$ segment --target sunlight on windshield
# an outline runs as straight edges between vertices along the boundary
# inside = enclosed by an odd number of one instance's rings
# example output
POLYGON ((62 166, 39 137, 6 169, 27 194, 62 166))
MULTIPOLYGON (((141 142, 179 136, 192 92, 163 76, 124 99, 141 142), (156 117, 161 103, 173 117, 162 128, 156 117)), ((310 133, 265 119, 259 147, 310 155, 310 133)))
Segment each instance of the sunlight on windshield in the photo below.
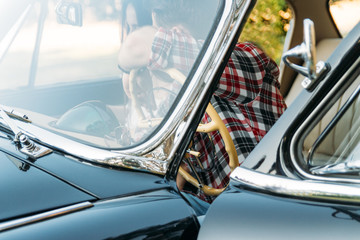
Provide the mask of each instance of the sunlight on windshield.
MULTIPOLYGON (((67 137, 89 144, 109 148, 121 148, 140 143, 153 133, 165 118, 174 103, 202 48, 205 38, 210 30, 218 5, 216 0, 208 1, 208 9, 204 9, 201 1, 171 1, 113 0, 105 3, 101 1, 84 1, 47 0, 37 1, 26 14, 26 18, 17 30, 17 34, 12 43, 6 47, 0 66, 0 78, 4 84, 0 84, 1 103, 10 107, 18 108, 29 116, 35 124, 67 137)), ((15 23, 8 22, 10 27, 15 23)))
MULTIPOLYGON (((113 76, 118 74, 116 57, 119 49, 119 23, 116 19, 104 21, 97 21, 92 10, 88 9, 84 14, 84 18, 86 18, 86 25, 80 27, 65 25, 61 25, 57 23, 55 11, 49 11, 47 15, 42 37, 38 67, 35 85, 39 85, 88 79, 92 77, 95 71, 97 75, 108 76, 113 76), (99 59, 107 59, 103 64, 99 69, 99 59), (58 68, 62 65, 65 68, 58 68)), ((30 63, 23 65, 16 64, 19 60, 19 55, 25 61, 31 61, 36 39, 37 23, 38 19, 34 18, 30 18, 24 25, 19 34, 21 37, 16 38, 10 49, 6 58, 0 67, 0 77, 11 76, 10 87, 18 87, 28 84, 30 63), (17 65, 18 68, 9 67, 17 65)), ((48 9, 55 9, 55 3, 50 3, 48 9)), ((7 88, 10 86, 1 85, 0 88, 7 88)), ((36 8, 37 12, 42 11, 36 8)))

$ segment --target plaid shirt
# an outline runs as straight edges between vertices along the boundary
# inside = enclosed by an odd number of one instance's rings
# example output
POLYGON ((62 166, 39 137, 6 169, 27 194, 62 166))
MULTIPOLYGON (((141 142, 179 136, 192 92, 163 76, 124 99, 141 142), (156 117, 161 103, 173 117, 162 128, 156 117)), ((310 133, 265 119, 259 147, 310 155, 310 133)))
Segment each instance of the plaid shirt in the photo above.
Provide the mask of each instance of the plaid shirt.
MULTIPOLYGON (((226 126, 235 145, 240 165, 258 143, 262 139, 286 108, 285 104, 279 90, 280 86, 278 80, 279 70, 275 62, 267 56, 258 48, 250 43, 238 43, 233 51, 216 89, 212 97, 211 102, 226 126)), ((229 158, 219 131, 209 133, 196 133, 193 140, 192 149, 201 153, 198 158, 192 157, 190 159, 204 184, 216 188, 223 188, 228 184, 230 175, 229 158)), ((150 70, 161 68, 174 67, 186 73, 190 70, 200 49, 198 42, 189 35, 183 34, 179 31, 169 31, 161 30, 155 38, 153 45, 153 52, 149 66, 150 70)), ((211 202, 214 197, 207 197, 200 190, 197 194, 201 199, 211 202)), ((212 120, 206 113, 202 120, 203 124, 212 120)))
POLYGON ((151 70, 158 70, 170 68, 174 68, 181 71, 186 76, 194 64, 195 60, 199 53, 202 44, 194 38, 181 26, 177 26, 169 30, 164 28, 159 28, 155 35, 154 40, 152 44, 152 50, 149 62, 148 69, 151 70))
MULTIPOLYGON (((258 142, 262 139, 286 108, 286 105, 279 90, 280 86, 278 80, 279 70, 275 62, 267 56, 258 48, 250 43, 238 43, 233 51, 216 89, 212 97, 211 102, 226 126, 235 145, 240 165, 244 160, 255 147, 258 142)), ((193 148, 201 153, 200 157, 196 160, 193 156, 192 161, 196 167, 202 180, 205 184, 215 188, 223 188, 229 183, 230 168, 228 164, 229 159, 222 138, 218 132, 213 132, 208 134, 200 133, 196 133, 194 140, 193 148), (198 164, 200 162, 202 166, 198 164)), ((202 193, 198 193, 201 199, 211 202, 213 198, 207 197, 202 193)), ((206 124, 210 119, 206 113, 202 121, 206 124)))

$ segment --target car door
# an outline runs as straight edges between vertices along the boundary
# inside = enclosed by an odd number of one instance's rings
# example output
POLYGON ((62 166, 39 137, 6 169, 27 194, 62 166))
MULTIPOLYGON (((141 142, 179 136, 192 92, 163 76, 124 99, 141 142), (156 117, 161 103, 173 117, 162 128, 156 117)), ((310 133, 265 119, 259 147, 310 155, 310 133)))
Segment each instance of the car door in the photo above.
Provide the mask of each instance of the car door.
MULTIPOLYGON (((122 88, 123 73, 117 67, 119 21, 115 1, 93 1, 35 0, 23 1, 19 0, 0 5, 13 5, 16 14, 2 15, 0 51, 0 76, 2 82, 0 93, 1 113, 1 164, 7 167, 0 172, 6 173, 1 179, 9 181, 9 185, 1 185, 2 208, 10 208, 0 216, 1 239, 56 239, 165 238, 195 238, 200 224, 193 208, 180 194, 175 183, 177 167, 188 148, 191 138, 211 96, 212 90, 216 85, 230 51, 238 36, 243 22, 255 2, 250 0, 240 0, 206 1, 208 8, 199 7, 198 2, 186 1, 197 10, 206 10, 206 17, 212 17, 210 21, 199 22, 203 40, 198 42, 201 49, 195 55, 196 60, 187 75, 181 79, 183 85, 158 122, 152 124, 153 118, 145 119, 146 136, 135 141, 121 141, 127 126, 120 124, 137 106, 124 106, 127 102, 122 100, 125 94, 122 88), (18 187, 23 180, 29 183, 18 187), (27 203, 22 207, 17 207, 23 201, 27 203), (18 188, 11 192, 13 186, 18 188)), ((129 125, 138 122, 129 120, 129 125)), ((0 11, 7 11, 5 6, 0 11)))
MULTIPOLYGON (((360 60, 360 23, 344 38, 326 62, 329 67, 323 78, 314 80, 315 87, 303 90, 273 127, 239 168, 233 172, 229 189, 217 198, 209 210, 200 231, 199 239, 235 238, 256 239, 305 239, 343 239, 357 239, 359 235, 359 202, 360 202, 358 157, 359 147, 358 125, 360 60)), ((304 86, 310 79, 305 78, 304 86)))

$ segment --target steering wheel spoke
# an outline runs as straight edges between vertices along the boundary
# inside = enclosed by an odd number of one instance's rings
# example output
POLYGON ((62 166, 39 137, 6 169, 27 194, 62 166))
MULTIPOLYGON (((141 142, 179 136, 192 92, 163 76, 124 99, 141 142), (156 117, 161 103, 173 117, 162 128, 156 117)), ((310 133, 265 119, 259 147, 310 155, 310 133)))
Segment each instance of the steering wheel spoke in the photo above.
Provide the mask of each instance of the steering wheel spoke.
MULTIPOLYGON (((210 102, 206 110, 207 114, 211 117, 211 122, 204 124, 199 124, 198 129, 197 127, 197 132, 205 133, 209 133, 215 131, 219 131, 220 134, 223 140, 225 145, 225 149, 229 157, 229 165, 232 172, 239 164, 238 158, 234 143, 225 125, 220 117, 210 102)), ((218 189, 202 184, 196 179, 200 179, 193 168, 193 171, 197 178, 195 178, 186 170, 180 165, 179 173, 184 179, 197 188, 202 190, 206 195, 211 196, 217 196, 224 191, 226 187, 218 189)))
MULTIPOLYGON (((130 71, 129 82, 130 93, 133 101, 133 105, 140 117, 137 127, 144 128, 154 127, 160 124, 163 118, 146 117, 142 108, 141 102, 143 102, 147 103, 146 99, 141 101, 140 97, 146 95, 139 86, 139 81, 144 82, 144 80, 139 77, 147 77, 147 91, 150 87, 153 89, 151 78, 144 69, 139 69, 130 71)), ((232 172, 239 164, 235 146, 225 125, 213 106, 209 103, 206 111, 211 118, 211 122, 204 124, 199 124, 196 132, 208 133, 218 130, 225 144, 225 149, 229 157, 229 165, 232 172)), ((193 173, 196 177, 195 179, 187 170, 180 166, 179 173, 185 180, 197 188, 201 189, 206 195, 215 196, 219 195, 225 188, 218 189, 205 185, 199 181, 200 179, 190 161, 188 163, 191 168, 193 173)), ((186 78, 179 70, 171 68, 173 69, 165 69, 163 72, 167 74, 175 81, 176 81, 182 85, 185 82, 186 78)), ((190 150, 189 149, 187 155, 192 155, 198 158, 202 153, 190 150)), ((148 98, 154 95, 148 95, 148 98)))

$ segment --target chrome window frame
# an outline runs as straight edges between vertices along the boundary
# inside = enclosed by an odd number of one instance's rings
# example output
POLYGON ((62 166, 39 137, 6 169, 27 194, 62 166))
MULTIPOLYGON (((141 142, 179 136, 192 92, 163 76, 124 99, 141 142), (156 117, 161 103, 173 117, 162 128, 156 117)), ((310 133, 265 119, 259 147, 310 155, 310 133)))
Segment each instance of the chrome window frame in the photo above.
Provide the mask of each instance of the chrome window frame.
POLYGON ((257 171, 240 166, 235 169, 230 176, 233 181, 232 185, 241 189, 253 191, 260 193, 272 195, 304 201, 310 201, 314 200, 338 203, 346 203, 354 205, 358 205, 360 202, 360 188, 349 185, 345 185, 338 182, 336 183, 331 183, 322 181, 304 180, 299 180, 281 176, 277 176, 259 172, 257 171))
MULTIPOLYGON (((316 201, 331 203, 357 205, 360 203, 360 189, 358 185, 360 183, 360 179, 356 179, 336 177, 313 175, 303 170, 298 161, 303 161, 302 150, 304 141, 307 135, 311 130, 325 114, 328 110, 327 108, 343 94, 349 85, 354 82, 349 83, 349 78, 355 79, 360 76, 360 56, 339 80, 326 96, 295 132, 293 136, 290 140, 290 152, 291 166, 285 164, 285 158, 280 158, 281 169, 285 172, 285 176, 274 175, 261 172, 241 166, 237 167, 231 174, 232 185, 240 189, 275 196, 294 199, 304 202, 310 201, 312 203, 316 201), (294 176, 295 174, 291 167, 293 167, 298 175, 294 176)), ((360 91, 358 86, 350 96, 340 111, 346 111, 346 105, 352 104, 352 97, 360 91)), ((339 114, 335 114, 335 117, 339 114)))
POLYGON ((312 146, 309 150, 309 154, 307 157, 307 163, 311 160, 315 153, 317 148, 321 145, 322 141, 325 140, 337 124, 342 118, 349 109, 353 103, 360 94, 360 85, 358 85, 356 89, 352 93, 349 97, 346 102, 341 108, 335 115, 332 120, 325 128, 320 134, 319 136, 315 141, 312 146))
MULTIPOLYGON (((321 181, 336 182, 338 183, 340 181, 346 183, 360 183, 360 179, 346 178, 315 175, 305 171, 300 165, 300 162, 304 162, 304 157, 301 150, 304 143, 306 137, 313 128, 322 118, 325 114, 332 103, 338 100, 341 95, 345 92, 346 88, 344 86, 348 79, 355 75, 358 70, 359 72, 360 62, 360 57, 359 57, 350 68, 346 72, 340 79, 327 95, 314 110, 306 119, 300 126, 295 133, 290 143, 290 157, 292 165, 299 174, 306 179, 316 180, 321 181)), ((340 111, 344 111, 346 108, 345 104, 351 104, 351 101, 346 101, 346 102, 340 111)), ((283 158, 280 163, 286 168, 283 158)), ((354 94, 351 94, 350 98, 354 94)))
POLYGON ((0 223, 0 233, 11 229, 23 226, 29 224, 31 224, 42 221, 68 214, 88 208, 94 207, 93 206, 93 204, 87 201, 68 206, 48 211, 25 217, 7 221, 0 223))
POLYGON ((186 137, 183 130, 189 128, 196 116, 197 112, 201 107, 201 100, 205 98, 218 69, 237 33, 232 29, 238 29, 242 22, 252 1, 253 0, 223 0, 222 4, 223 8, 222 14, 218 19, 218 24, 200 63, 189 82, 187 87, 167 120, 158 131, 154 134, 146 141, 132 148, 121 150, 110 150, 93 147, 61 136, 31 124, 22 122, 18 123, 19 127, 24 133, 37 142, 58 150, 67 154, 90 162, 139 170, 143 170, 159 174, 165 174, 170 162, 181 143, 186 137))

